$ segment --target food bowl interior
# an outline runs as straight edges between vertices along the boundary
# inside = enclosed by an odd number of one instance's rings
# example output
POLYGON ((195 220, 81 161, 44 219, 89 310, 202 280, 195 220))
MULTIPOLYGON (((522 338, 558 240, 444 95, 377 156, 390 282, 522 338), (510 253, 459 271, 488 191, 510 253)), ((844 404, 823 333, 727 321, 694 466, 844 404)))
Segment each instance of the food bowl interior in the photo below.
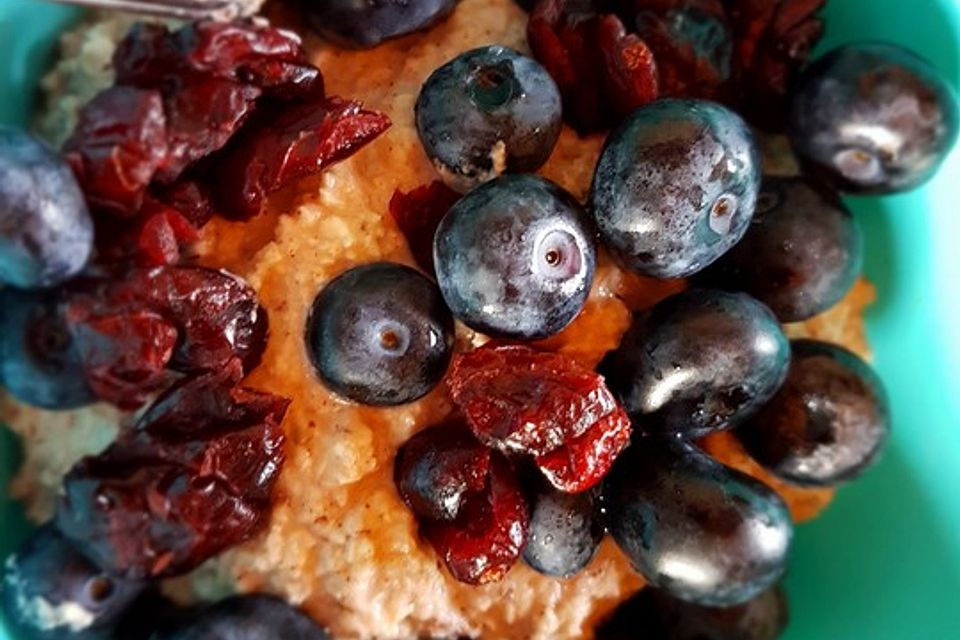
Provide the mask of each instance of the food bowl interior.
MULTIPOLYGON (((799 527, 786 584, 791 602, 791 621, 786 640, 821 640, 944 639, 958 637, 956 606, 960 597, 960 383, 960 331, 954 327, 960 315, 960 215, 960 150, 954 150, 937 177, 923 188, 908 194, 885 198, 851 198, 849 202, 865 228, 867 241, 866 274, 878 287, 878 301, 868 310, 867 321, 877 369, 888 387, 893 413, 894 434, 881 463, 861 480, 842 489, 823 517, 799 527)), ((831 0, 827 12, 828 34, 823 47, 851 41, 888 40, 907 46, 931 60, 957 90, 960 81, 960 0, 831 0)), ((0 123, 26 124, 37 94, 38 82, 55 49, 57 34, 77 16, 77 11, 32 0, 4 0, 0 5, 0 123)), ((0 558, 6 555, 28 532, 19 508, 5 499, 0 490, 0 558)), ((17 444, 10 432, 0 427, 0 488, 5 486, 17 468, 17 444)), ((0 640, 17 640, 9 636, 0 627, 0 640)))

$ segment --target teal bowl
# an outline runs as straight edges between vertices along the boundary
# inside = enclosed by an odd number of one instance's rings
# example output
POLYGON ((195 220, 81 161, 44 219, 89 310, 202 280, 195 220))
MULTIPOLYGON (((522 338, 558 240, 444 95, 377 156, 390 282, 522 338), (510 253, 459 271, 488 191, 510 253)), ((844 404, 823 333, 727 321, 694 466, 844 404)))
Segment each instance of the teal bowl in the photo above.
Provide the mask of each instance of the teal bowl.
MULTIPOLYGON (((874 348, 876 366, 890 393, 895 431, 881 463, 860 480, 840 490, 835 501, 820 519, 799 527, 786 584, 791 601, 791 622, 785 640, 943 640, 960 637, 960 358, 960 215, 960 151, 955 150, 935 179, 915 192, 887 198, 851 198, 849 202, 866 230, 866 275, 877 285, 879 297, 867 315, 869 337, 874 348)), ((827 11, 828 33, 824 47, 852 41, 887 40, 909 47, 931 60, 956 88, 960 85, 960 0, 831 0, 827 11)), ((57 34, 76 17, 75 11, 30 0, 0 1, 0 122, 24 124, 36 96, 37 81, 54 51, 57 34)), ((6 555, 27 532, 20 511, 0 496, 0 558, 6 555)), ((0 487, 5 486, 16 469, 16 443, 9 433, 0 429, 0 487)), ((15 640, 1 629, 0 640, 15 640)))

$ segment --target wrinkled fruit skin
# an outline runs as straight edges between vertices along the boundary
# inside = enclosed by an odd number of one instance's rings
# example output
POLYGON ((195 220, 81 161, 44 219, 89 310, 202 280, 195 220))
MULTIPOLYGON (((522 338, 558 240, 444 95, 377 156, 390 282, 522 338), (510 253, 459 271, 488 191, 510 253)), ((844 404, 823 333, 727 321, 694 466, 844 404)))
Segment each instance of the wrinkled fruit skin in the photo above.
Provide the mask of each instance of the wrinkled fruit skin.
POLYGON ((472 191, 455 204, 441 222, 434 239, 434 261, 439 286, 448 305, 455 316, 470 327, 488 335, 526 340, 541 339, 557 333, 573 321, 586 302, 595 272, 596 251, 589 219, 574 198, 554 184, 537 175, 503 176, 472 191))
POLYGON ((84 197, 70 168, 56 153, 34 137, 10 128, 0 127, 0 283, 28 289, 54 286, 78 274, 87 263, 93 248, 93 224, 84 197))
POLYGON ((289 400, 236 386, 242 376, 241 362, 234 360, 220 371, 182 382, 162 395, 138 422, 136 428, 126 432, 103 453, 83 459, 66 475, 56 517, 57 526, 87 555, 110 572, 132 578, 156 578, 184 574, 225 549, 248 539, 266 524, 271 510, 271 494, 284 459, 282 422, 289 400))
POLYGON ((129 605, 145 587, 144 583, 110 576, 75 550, 56 528, 48 524, 37 530, 0 568, 0 608, 4 620, 17 635, 28 640, 101 640, 113 629, 129 605))
POLYGON ((678 600, 657 589, 647 588, 619 606, 612 617, 597 628, 597 640, 635 640, 636 629, 643 629, 646 636, 663 640, 777 640, 786 628, 789 620, 789 613, 786 595, 782 588, 776 585, 743 604, 725 608, 706 607, 678 600))
POLYGON ((862 269, 863 241, 860 226, 835 192, 804 178, 766 178, 762 186, 752 223, 743 239, 716 262, 698 275, 699 285, 749 293, 768 306, 782 322, 796 322, 808 319, 832 307, 850 290, 862 269))
POLYGON ((584 491, 596 485, 609 470, 616 458, 629 442, 630 422, 600 375, 559 354, 541 352, 519 345, 489 345, 455 357, 447 380, 451 396, 479 440, 485 444, 506 452, 533 455, 535 463, 556 488, 572 493, 584 491))
POLYGON ((321 36, 344 47, 371 48, 386 40, 428 28, 441 20, 454 10, 459 0, 369 0, 359 3, 353 0, 303 0, 303 6, 311 25, 321 36))
POLYGON ((907 50, 889 44, 863 44, 842 47, 825 54, 806 69, 793 90, 790 105, 789 135, 795 150, 802 159, 831 179, 843 190, 854 193, 892 193, 910 190, 922 184, 934 174, 955 142, 960 128, 960 112, 956 96, 946 82, 930 64, 907 50))
POLYGON ((414 269, 395 263, 381 262, 359 266, 344 272, 328 284, 316 297, 305 328, 306 345, 315 369, 323 383, 337 394, 366 405, 387 406, 403 404, 421 398, 438 384, 446 371, 452 354, 454 334, 453 320, 435 284, 414 269))
POLYGON ((808 486, 834 485, 855 478, 876 461, 889 435, 889 408, 882 383, 867 363, 854 354, 836 345, 809 340, 799 340, 792 343, 793 356, 789 374, 781 389, 762 410, 740 427, 738 435, 750 454, 762 465, 792 483, 808 486))
POLYGON ((518 560, 527 540, 529 524, 529 514, 524 495, 507 461, 501 454, 493 453, 490 462, 490 471, 486 485, 482 491, 469 494, 461 508, 459 517, 453 521, 435 520, 421 520, 420 533, 433 547, 444 562, 453 577, 462 582, 473 585, 481 585, 501 580, 518 560))
POLYGON ((435 274, 433 248, 435 233, 442 219, 453 205, 461 196, 439 180, 406 192, 395 190, 389 204, 389 212, 406 239, 412 253, 419 267, 429 274, 435 274))
POLYGON ((263 594, 233 596, 199 610, 189 619, 171 630, 160 633, 155 640, 331 640, 331 636, 303 612, 277 597, 263 594))
POLYGON ((93 403, 97 398, 86 379, 82 359, 62 312, 63 297, 55 291, 28 292, 7 287, 0 291, 0 365, 0 384, 21 402, 47 409, 69 410, 93 403))
POLYGON ((746 602, 774 584, 784 573, 792 532, 789 510, 773 490, 741 472, 725 467, 691 445, 674 440, 652 445, 631 448, 604 483, 608 530, 639 573, 652 585, 679 599, 706 606, 733 606, 746 602))
POLYGON ((554 80, 538 62, 506 47, 492 45, 465 52, 433 72, 423 84, 415 106, 416 125, 422 145, 444 182, 456 191, 465 192, 503 173, 533 172, 546 162, 556 143, 562 127, 560 94, 554 80))
POLYGON ((760 183, 761 160, 753 137, 747 125, 734 113, 715 103, 685 100, 661 100, 634 112, 607 140, 596 167, 589 202, 603 241, 627 267, 643 275, 665 278, 689 276, 715 261, 741 239, 750 224, 760 183))
POLYGON ((604 366, 612 386, 620 395, 637 428, 650 435, 696 438, 734 425, 761 407, 778 389, 786 376, 790 360, 789 344, 775 317, 765 306, 746 295, 713 290, 691 289, 665 300, 637 319, 616 352, 610 355, 604 366))
POLYGON ((477 441, 465 426, 454 423, 429 428, 416 434, 399 449, 395 463, 395 483, 404 501, 418 517, 439 520, 455 520, 460 514, 469 494, 483 491, 490 473, 491 452, 477 441))
POLYGON ((564 493, 538 481, 529 493, 530 517, 529 538, 523 552, 523 560, 535 570, 547 576, 562 578, 572 577, 585 568, 593 558, 605 534, 601 510, 599 491, 595 489, 577 494, 564 493))

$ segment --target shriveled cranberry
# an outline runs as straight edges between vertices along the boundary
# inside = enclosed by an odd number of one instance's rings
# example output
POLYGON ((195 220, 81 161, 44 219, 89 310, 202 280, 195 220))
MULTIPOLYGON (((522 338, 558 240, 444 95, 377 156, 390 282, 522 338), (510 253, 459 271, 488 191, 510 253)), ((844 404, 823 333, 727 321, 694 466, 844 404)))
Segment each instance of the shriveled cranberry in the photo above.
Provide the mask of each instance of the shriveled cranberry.
POLYGON ((481 585, 501 580, 517 561, 526 542, 529 528, 529 511, 522 491, 507 461, 500 454, 493 452, 491 459, 487 486, 480 492, 468 494, 457 518, 451 521, 426 520, 421 523, 421 533, 441 557, 453 577, 462 582, 474 585, 481 585))
POLYGON ((398 452, 395 464, 394 477, 399 492, 408 506, 420 517, 442 520, 452 520, 458 517, 469 494, 484 490, 490 469, 490 451, 478 443, 466 426, 454 422, 429 428, 415 435, 398 452))
POLYGON ((65 156, 70 163, 89 202, 94 208, 119 216, 130 217, 138 212, 148 185, 167 154, 167 125, 160 93, 154 90, 142 90, 129 87, 112 87, 100 93, 80 110, 77 126, 63 148, 65 156))
POLYGON ((59 528, 105 570, 129 577, 165 577, 185 573, 221 551, 253 536, 269 519, 271 493, 284 459, 281 423, 289 401, 269 394, 236 388, 243 368, 235 359, 222 370, 195 381, 186 382, 159 399, 134 429, 125 433, 102 454, 81 460, 66 476, 56 518, 59 528))
POLYGON ((611 469, 618 455, 629 445, 631 432, 631 423, 625 411, 619 408, 616 412, 600 420, 583 434, 560 447, 535 459, 536 464, 545 477, 555 488, 568 493, 580 493, 597 485, 611 469))
POLYGON ((181 259, 181 245, 188 244, 197 240, 199 236, 197 229, 177 210, 155 202, 149 212, 142 212, 143 219, 137 239, 137 255, 144 266, 158 266, 175 264, 181 259))
POLYGON ((429 274, 434 273, 433 250, 433 241, 436 230, 441 220, 453 204, 460 198, 460 194, 449 188, 442 181, 435 181, 430 184, 418 187, 406 193, 396 189, 389 203, 389 211, 403 234, 418 265, 429 274))
POLYGON ((216 213, 209 188, 194 178, 181 176, 174 184, 161 186, 153 185, 153 198, 179 212, 193 227, 198 229, 204 226, 216 213))
POLYGON ((391 120, 384 114, 363 109, 360 103, 335 97, 315 99, 282 107, 275 113, 265 114, 258 121, 245 128, 237 140, 224 150, 224 156, 217 159, 216 179, 218 202, 226 214, 241 218, 259 214, 267 196, 295 180, 320 171, 326 167, 353 154, 388 128, 391 120))

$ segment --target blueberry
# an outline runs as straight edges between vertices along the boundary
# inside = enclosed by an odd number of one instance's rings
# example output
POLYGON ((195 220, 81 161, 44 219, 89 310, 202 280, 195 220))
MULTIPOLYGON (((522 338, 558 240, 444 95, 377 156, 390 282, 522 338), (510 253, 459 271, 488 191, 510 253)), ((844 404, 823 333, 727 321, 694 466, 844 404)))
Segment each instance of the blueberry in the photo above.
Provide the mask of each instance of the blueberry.
POLYGON ((573 320, 584 306, 592 283, 596 261, 594 241, 588 218, 574 198, 550 181, 531 175, 503 176, 474 190, 457 202, 441 221, 434 240, 434 258, 439 285, 445 299, 456 317, 472 328, 490 335, 520 339, 541 339, 559 332, 573 320))
POLYGON ((49 409, 72 409, 95 402, 96 398, 88 385, 77 349, 62 315, 61 294, 55 291, 25 291, 7 288, 0 291, 0 346, 0 382, 13 396, 25 403, 49 409))
POLYGON ((46 525, 34 533, 3 565, 0 593, 0 606, 5 618, 19 633, 23 640, 59 640, 67 638, 79 640, 100 640, 108 635, 131 603, 144 589, 144 583, 128 581, 108 575, 75 550, 53 526, 46 525))
POLYGON ((644 636, 661 640, 777 640, 788 625, 789 613, 786 595, 779 586, 764 591, 745 603, 727 608, 706 607, 674 598, 659 589, 647 588, 620 605, 611 617, 597 629, 596 640, 634 640, 638 629, 644 629, 644 636))
POLYGON ((620 396, 639 433, 696 438, 734 425, 759 408, 776 392, 787 374, 790 354, 789 343, 772 313, 762 304, 745 294, 699 289, 691 289, 663 301, 637 318, 618 349, 607 357, 603 365, 609 384, 620 396))
POLYGON ((458 0, 304 0, 303 5, 311 26, 323 37, 342 46, 354 48, 366 48, 373 47, 386 40, 425 29, 445 18, 456 7, 458 0))
POLYGON ((753 135, 742 119, 730 110, 711 102, 667 99, 639 108, 609 135, 595 170, 589 202, 603 240, 627 267, 642 274, 663 278, 688 276, 713 262, 740 240, 750 223, 760 182, 761 160, 753 135))
POLYGON ((774 491, 751 477, 722 465, 688 443, 671 440, 653 444, 636 445, 620 458, 604 485, 608 530, 636 569, 649 583, 674 597, 705 606, 726 607, 746 602, 774 584, 784 572, 792 534, 792 525, 788 508, 774 491))
POLYGON ((454 334, 453 320, 435 284, 414 269, 403 265, 383 262, 355 267, 335 278, 317 296, 307 323, 306 336, 308 351, 321 380, 335 392, 357 402, 370 405, 395 405, 410 402, 425 395, 440 381, 450 361, 454 334))
POLYGON ((199 611, 191 620, 172 631, 157 634, 157 640, 330 640, 331 636, 303 612, 277 597, 259 594, 230 597, 199 611))
POLYGON ((88 262, 93 248, 93 224, 82 192, 71 170, 64 160, 39 140, 23 132, 0 126, 0 282, 26 289, 52 287, 78 274, 88 262))
POLYGON ((533 172, 546 162, 556 143, 562 127, 561 97, 553 79, 539 63, 511 49, 499 46, 488 46, 466 52, 436 70, 423 85, 415 107, 417 128, 423 147, 444 181, 453 189, 464 192, 505 172, 533 172))
POLYGON ((605 533, 598 490, 592 490, 576 494, 563 493, 540 481, 529 497, 530 513, 530 526, 527 543, 522 556, 528 565, 538 572, 552 577, 567 578, 574 576, 587 566, 594 556, 605 533))
POLYGON ((742 425, 738 433, 747 450, 759 463, 792 483, 803 485, 831 485, 857 477, 876 460, 889 434, 889 413, 885 392, 880 381, 868 364, 854 354, 839 346, 810 340, 792 342, 792 360, 788 376, 780 390, 763 409, 742 425))
POLYGON ((891 44, 857 44, 840 47, 819 58, 804 71, 792 89, 789 117, 789 137, 798 155, 845 190, 856 193, 889 193, 909 190, 923 183, 934 174, 956 140, 958 133, 958 108, 956 96, 946 82, 929 63, 911 52, 891 44))
POLYGON ((700 285, 747 292, 767 305, 784 322, 796 322, 815 316, 836 304, 852 287, 861 269, 863 244, 860 226, 835 193, 807 178, 766 178, 762 185, 753 221, 743 239, 719 260, 698 275, 700 285))

